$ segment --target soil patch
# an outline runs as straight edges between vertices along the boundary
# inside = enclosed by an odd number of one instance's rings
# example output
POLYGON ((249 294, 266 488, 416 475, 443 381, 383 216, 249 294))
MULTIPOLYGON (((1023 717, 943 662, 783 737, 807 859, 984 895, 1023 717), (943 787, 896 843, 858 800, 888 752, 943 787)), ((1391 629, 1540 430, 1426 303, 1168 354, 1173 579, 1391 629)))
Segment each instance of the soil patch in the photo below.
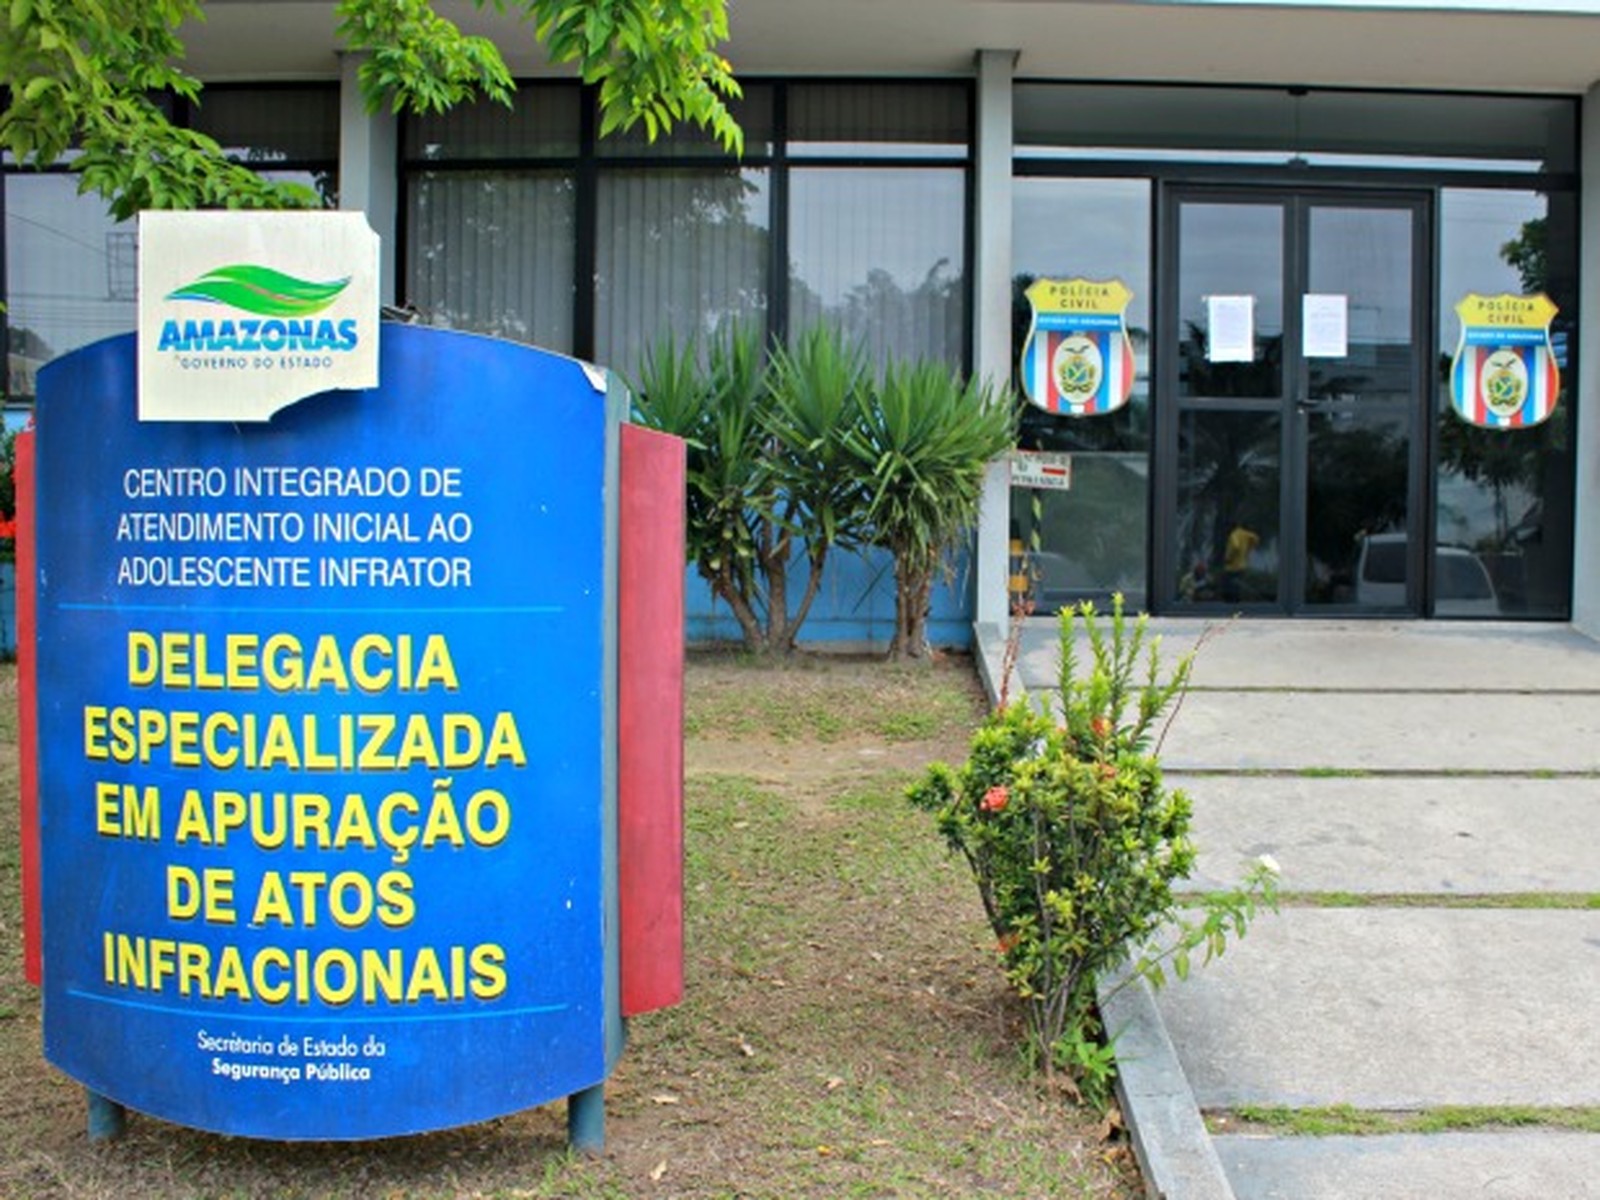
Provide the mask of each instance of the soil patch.
MULTIPOLYGON (((1142 1193, 1126 1148, 1103 1140, 1098 1118, 1043 1090, 1018 1061, 1018 1011, 1004 988, 966 871, 947 857, 929 822, 903 801, 903 787, 933 758, 959 761, 983 703, 968 659, 953 656, 927 668, 897 669, 871 659, 804 657, 776 668, 714 654, 690 660, 687 721, 687 1001, 632 1022, 629 1047, 607 1089, 608 1152, 592 1161, 567 1154, 561 1104, 459 1130, 370 1144, 284 1144, 214 1136, 134 1115, 120 1144, 89 1146, 81 1089, 42 1062, 37 993, 22 980, 16 806, 0 805, 0 1197, 379 1197, 663 1198, 800 1197, 1134 1197, 1142 1193)), ((15 791, 14 673, 0 670, 0 787, 15 791)))

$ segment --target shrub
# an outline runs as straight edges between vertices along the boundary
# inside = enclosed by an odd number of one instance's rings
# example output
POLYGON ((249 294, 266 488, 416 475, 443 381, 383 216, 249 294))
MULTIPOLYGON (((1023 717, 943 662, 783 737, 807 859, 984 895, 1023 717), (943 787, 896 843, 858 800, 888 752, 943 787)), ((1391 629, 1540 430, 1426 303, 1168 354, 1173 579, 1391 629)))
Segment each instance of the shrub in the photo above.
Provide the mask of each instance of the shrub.
POLYGON ((768 564, 774 594, 787 587, 787 566, 797 537, 807 566, 804 592, 790 614, 774 610, 773 647, 790 651, 820 589, 827 560, 833 549, 858 550, 867 536, 866 516, 871 498, 846 441, 861 425, 872 401, 864 344, 823 323, 803 332, 791 348, 780 347, 773 353, 763 423, 769 439, 769 463, 781 501, 776 523, 782 532, 768 564))
POLYGON ((972 379, 963 380, 939 362, 890 363, 860 425, 846 440, 871 499, 867 515, 869 541, 891 552, 896 582, 896 619, 890 658, 922 658, 928 654, 927 621, 933 585, 950 552, 969 536, 977 517, 988 462, 1011 448, 1015 439, 1015 407, 1008 398, 972 379))
POLYGON ((773 476, 766 451, 762 411, 766 382, 760 337, 751 330, 734 327, 713 340, 703 368, 698 342, 681 345, 669 336, 649 348, 639 380, 633 384, 635 415, 642 425, 684 438, 687 444, 686 479, 686 555, 715 596, 727 604, 741 627, 746 648, 754 652, 768 648, 766 622, 774 603, 781 609, 784 598, 770 596, 764 562, 771 552, 773 514, 776 501, 773 476))
POLYGON ((687 556, 740 625, 744 646, 751 653, 791 651, 820 588, 831 551, 879 546, 893 556, 897 615, 890 656, 920 658, 929 652, 926 624, 933 584, 952 550, 971 534, 988 463, 1014 443, 1014 404, 991 390, 955 375, 943 363, 889 363, 880 382, 870 379, 866 350, 856 338, 819 324, 764 361, 761 338, 749 328, 729 330, 711 341, 709 351, 665 337, 650 348, 633 388, 638 421, 687 440, 687 556), (803 562, 806 578, 797 603, 791 604, 789 576, 803 562))
POLYGON ((1263 859, 1236 890, 1209 895, 1187 916, 1172 888, 1194 868, 1190 802, 1182 792, 1165 788, 1153 739, 1157 724, 1188 686, 1192 654, 1165 678, 1142 616, 1129 626, 1118 597, 1106 633, 1090 604, 1060 613, 1059 704, 1016 702, 995 711, 974 735, 967 763, 958 770, 936 763, 908 793, 913 804, 934 814, 940 832, 971 868, 1009 982, 1025 1005, 1029 1055, 1049 1074, 1064 1069, 1089 1101, 1107 1101, 1115 1062, 1097 1018, 1096 979, 1131 956, 1130 976, 1161 983, 1168 963, 1180 978, 1188 974, 1192 951, 1201 950, 1206 961, 1222 953, 1229 935, 1242 936, 1261 905, 1276 905, 1275 865, 1263 859), (1074 652, 1078 616, 1087 634, 1092 660, 1080 677, 1074 652))

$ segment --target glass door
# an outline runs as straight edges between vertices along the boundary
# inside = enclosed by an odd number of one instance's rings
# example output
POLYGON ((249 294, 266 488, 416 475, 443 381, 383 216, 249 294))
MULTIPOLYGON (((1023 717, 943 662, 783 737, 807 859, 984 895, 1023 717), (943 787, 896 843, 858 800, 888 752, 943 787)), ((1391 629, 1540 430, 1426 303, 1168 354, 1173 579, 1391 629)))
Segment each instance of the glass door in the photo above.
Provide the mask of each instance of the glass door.
POLYGON ((1168 194, 1165 211, 1165 355, 1158 500, 1163 515, 1156 550, 1156 585, 1169 610, 1217 608, 1307 614, 1421 612, 1422 546, 1409 535, 1425 501, 1419 431, 1426 414, 1426 203, 1423 197, 1283 191, 1226 192, 1179 189, 1168 194))

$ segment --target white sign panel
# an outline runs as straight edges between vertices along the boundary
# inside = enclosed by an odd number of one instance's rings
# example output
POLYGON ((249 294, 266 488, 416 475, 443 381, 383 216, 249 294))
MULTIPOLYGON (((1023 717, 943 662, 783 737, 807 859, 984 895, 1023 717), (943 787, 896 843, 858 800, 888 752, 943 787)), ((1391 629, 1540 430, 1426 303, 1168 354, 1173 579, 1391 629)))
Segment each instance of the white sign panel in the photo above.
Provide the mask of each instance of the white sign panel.
POLYGON ((329 389, 364 389, 378 386, 378 237, 355 212, 144 212, 139 219, 138 418, 149 421, 264 421, 292 402, 329 389))
POLYGON ((1056 490, 1071 490, 1072 455, 1068 453, 1052 452, 1037 452, 1017 450, 1013 452, 1011 463, 1011 483, 1014 488, 1034 488, 1056 490))
POLYGON ((1306 357, 1344 358, 1348 356, 1348 337, 1349 329, 1348 296, 1341 294, 1308 294, 1302 297, 1303 331, 1306 357))
POLYGON ((1237 296, 1211 296, 1206 298, 1209 330, 1208 347, 1208 362, 1250 362, 1254 360, 1253 295, 1237 296))

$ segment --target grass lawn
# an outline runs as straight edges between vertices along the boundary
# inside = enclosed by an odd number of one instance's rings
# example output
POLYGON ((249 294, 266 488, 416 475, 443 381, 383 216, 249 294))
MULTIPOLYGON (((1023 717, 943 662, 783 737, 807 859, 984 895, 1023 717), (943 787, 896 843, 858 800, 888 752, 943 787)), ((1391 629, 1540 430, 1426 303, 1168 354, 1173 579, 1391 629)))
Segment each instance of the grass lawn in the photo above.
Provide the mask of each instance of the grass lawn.
MULTIPOLYGON (((982 703, 968 660, 955 657, 922 671, 855 659, 807 658, 780 669, 697 655, 688 668, 687 1000, 681 1007, 634 1021, 628 1049, 608 1087, 608 1153, 591 1161, 566 1154, 561 1104, 456 1131, 370 1143, 283 1144, 214 1136, 134 1115, 121 1143, 88 1145, 82 1091, 42 1061, 38 996, 22 978, 17 806, 0 804, 0 1197, 346 1197, 753 1198, 824 1197, 1134 1197, 1142 1193, 1126 1148, 1101 1141, 1098 1118, 1043 1090, 1019 1065, 1017 1013, 1004 989, 966 868, 946 857, 929 821, 905 804, 901 789, 932 758, 959 760, 982 703)), ((0 668, 0 790, 16 794, 14 671, 0 668)))

